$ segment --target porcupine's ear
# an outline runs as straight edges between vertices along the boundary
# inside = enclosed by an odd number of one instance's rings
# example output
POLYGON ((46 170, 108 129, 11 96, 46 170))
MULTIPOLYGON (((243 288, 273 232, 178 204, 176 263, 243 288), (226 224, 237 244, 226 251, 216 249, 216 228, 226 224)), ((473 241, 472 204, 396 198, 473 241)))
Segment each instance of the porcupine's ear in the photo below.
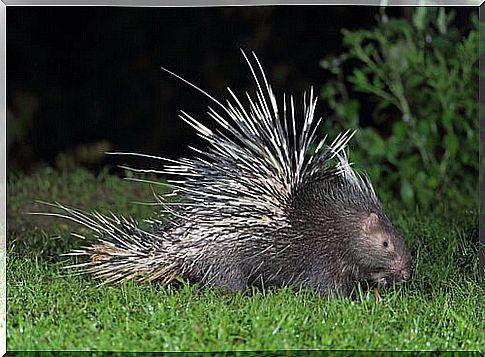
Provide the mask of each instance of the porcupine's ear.
POLYGON ((364 218, 362 226, 363 231, 367 234, 370 234, 374 232, 378 228, 379 224, 379 219, 377 215, 373 212, 372 212, 364 218))

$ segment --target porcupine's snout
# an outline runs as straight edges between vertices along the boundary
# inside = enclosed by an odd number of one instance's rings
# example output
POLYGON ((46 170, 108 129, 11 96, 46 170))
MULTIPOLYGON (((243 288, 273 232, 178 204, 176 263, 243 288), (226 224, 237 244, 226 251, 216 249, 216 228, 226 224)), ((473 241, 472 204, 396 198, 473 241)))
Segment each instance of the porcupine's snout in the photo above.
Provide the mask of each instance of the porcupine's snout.
POLYGON ((381 270, 375 272, 370 275, 371 279, 370 280, 382 287, 386 286, 393 283, 404 283, 408 282, 411 278, 413 274, 413 263, 411 255, 407 249, 403 251, 391 261, 388 267, 381 270))
POLYGON ((395 281, 398 282, 406 282, 410 280, 412 276, 413 272, 413 266, 412 259, 409 259, 400 270, 398 270, 395 276, 395 281))
POLYGON ((396 283, 403 283, 408 282, 411 278, 413 274, 413 263, 411 255, 406 249, 398 260, 394 262, 392 272, 393 270, 392 276, 392 280, 396 283))

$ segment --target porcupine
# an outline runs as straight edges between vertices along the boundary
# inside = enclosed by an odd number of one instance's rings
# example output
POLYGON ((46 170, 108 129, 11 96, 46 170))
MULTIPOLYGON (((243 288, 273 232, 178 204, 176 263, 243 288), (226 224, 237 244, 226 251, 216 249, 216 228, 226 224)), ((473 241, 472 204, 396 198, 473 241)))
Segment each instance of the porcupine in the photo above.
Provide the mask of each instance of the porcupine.
POLYGON ((211 130, 182 110, 179 117, 193 127, 208 144, 206 151, 192 148, 196 153, 195 157, 173 160, 144 154, 116 153, 164 160, 163 170, 132 170, 142 172, 155 172, 169 176, 172 193, 157 196, 163 217, 168 217, 168 223, 162 223, 160 214, 149 220, 150 229, 142 229, 136 220, 113 215, 109 217, 95 212, 90 214, 58 204, 67 213, 58 215, 80 223, 94 231, 98 241, 67 254, 90 256, 89 262, 76 265, 109 283, 114 283, 132 279, 143 281, 160 280, 167 284, 180 277, 206 285, 238 290, 254 286, 285 286, 309 288, 323 294, 330 293, 349 295, 357 282, 385 285, 389 282, 402 282, 410 279, 412 272, 412 257, 401 235, 385 214, 367 175, 353 170, 344 149, 354 133, 350 130, 338 135, 330 145, 326 145, 326 137, 318 141, 316 132, 321 120, 315 121, 316 98, 311 89, 309 98, 305 94, 302 126, 297 124, 294 98, 283 95, 280 107, 258 59, 254 53, 252 60, 242 51, 257 86, 256 100, 246 92, 247 107, 228 87, 232 99, 223 104, 198 87, 167 69, 163 69, 201 92, 220 108, 219 112, 209 106, 208 113, 218 126, 216 130, 211 130), (175 203, 164 196, 181 196, 175 203))

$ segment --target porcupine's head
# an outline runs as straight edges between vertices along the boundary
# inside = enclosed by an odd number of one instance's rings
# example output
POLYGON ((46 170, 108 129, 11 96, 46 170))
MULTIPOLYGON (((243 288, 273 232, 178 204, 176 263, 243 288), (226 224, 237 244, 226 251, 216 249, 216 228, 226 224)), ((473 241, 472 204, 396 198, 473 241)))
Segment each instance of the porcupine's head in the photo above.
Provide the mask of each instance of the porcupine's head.
POLYGON ((368 178, 357 174, 349 165, 345 156, 337 155, 340 162, 333 168, 322 168, 302 183, 295 195, 293 219, 297 221, 314 248, 314 254, 324 260, 327 267, 351 282, 362 281, 382 286, 392 282, 404 282, 410 279, 412 272, 412 257, 401 235, 384 213, 368 178))

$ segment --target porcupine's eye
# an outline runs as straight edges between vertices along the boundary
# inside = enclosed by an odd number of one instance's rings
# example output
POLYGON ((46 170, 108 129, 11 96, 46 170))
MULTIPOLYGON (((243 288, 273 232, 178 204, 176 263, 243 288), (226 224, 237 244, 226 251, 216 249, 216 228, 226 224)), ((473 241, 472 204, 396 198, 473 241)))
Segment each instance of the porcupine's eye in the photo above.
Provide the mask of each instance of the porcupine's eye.
POLYGON ((388 243, 386 239, 384 242, 383 240, 383 245, 386 249, 388 247, 388 243))

